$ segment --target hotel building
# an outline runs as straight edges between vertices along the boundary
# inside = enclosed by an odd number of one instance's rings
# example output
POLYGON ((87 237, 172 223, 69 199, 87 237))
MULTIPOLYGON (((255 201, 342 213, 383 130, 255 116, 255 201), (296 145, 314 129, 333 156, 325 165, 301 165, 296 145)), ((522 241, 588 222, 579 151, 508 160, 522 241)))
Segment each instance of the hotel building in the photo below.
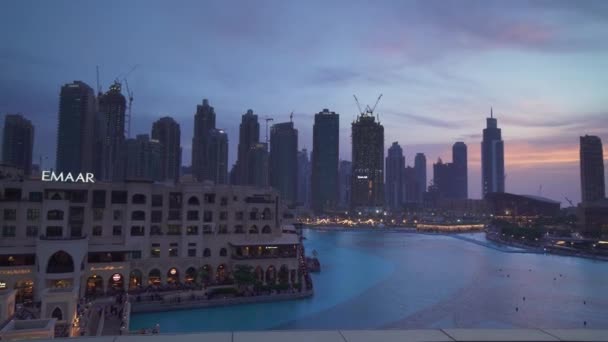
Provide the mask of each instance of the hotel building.
POLYGON ((288 229, 283 231, 282 203, 277 192, 269 188, 191 183, 170 184, 146 182, 84 183, 3 180, 0 184, 0 215, 2 223, 0 241, 0 299, 3 291, 15 291, 17 303, 32 302, 40 305, 40 318, 55 318, 60 322, 70 323, 75 316, 78 300, 85 296, 176 283, 203 283, 209 286, 231 284, 235 265, 251 265, 259 282, 266 284, 300 284, 298 266, 299 238, 288 229))

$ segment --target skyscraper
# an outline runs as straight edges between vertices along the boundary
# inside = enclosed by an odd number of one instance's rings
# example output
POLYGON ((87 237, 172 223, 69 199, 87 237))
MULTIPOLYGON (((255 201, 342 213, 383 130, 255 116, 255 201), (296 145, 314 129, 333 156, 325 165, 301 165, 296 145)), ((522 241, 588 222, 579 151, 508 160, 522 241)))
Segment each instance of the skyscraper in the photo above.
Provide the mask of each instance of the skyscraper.
POLYGON ((455 183, 455 179, 454 166, 452 163, 444 163, 439 157, 437 163, 433 164, 433 185, 437 190, 441 198, 447 198, 452 199, 454 194, 455 183))
POLYGON ((338 173, 339 151, 339 115, 324 108, 322 112, 316 113, 313 128, 313 150, 311 155, 312 163, 312 204, 313 210, 317 213, 321 213, 327 210, 335 209, 338 201, 338 173))
POLYGON ((339 164, 339 207, 342 209, 346 209, 350 207, 351 199, 352 173, 352 164, 350 161, 342 160, 339 164))
POLYGON ((418 191, 415 202, 422 203, 423 197, 424 192, 426 192, 427 184, 427 177, 426 156, 422 153, 417 153, 415 157, 414 167, 415 177, 417 183, 417 187, 418 191))
POLYGON ((123 179, 125 175, 124 145, 125 137, 125 125, 126 99, 121 92, 121 84, 117 81, 111 85, 106 93, 100 95, 98 99, 99 113, 103 116, 105 125, 103 144, 102 179, 115 181, 123 179))
POLYGON ((311 198, 311 163, 309 158, 307 149, 303 149, 300 151, 298 151, 298 179, 297 202, 298 204, 307 208, 310 206, 311 198))
POLYGON ((297 188, 298 170, 297 166, 298 138, 298 132, 294 127, 293 122, 277 123, 272 126, 270 136, 270 184, 280 192, 282 198, 288 204, 292 205, 296 203, 297 199, 297 188))
MULTIPOLYGON (((250 176, 251 172, 249 162, 249 153, 251 153, 253 148, 259 143, 260 126, 258 120, 258 115, 254 114, 250 108, 246 113, 242 115, 242 120, 239 129, 239 138, 237 154, 237 160, 235 168, 236 176, 235 174, 236 184, 243 185, 251 185, 255 184, 253 180, 250 176)), ((254 152, 259 155, 260 150, 254 152)))
POLYGON ((180 125, 171 117, 163 117, 153 123, 151 135, 152 139, 158 140, 162 145, 160 180, 171 180, 175 182, 179 181, 181 165, 181 158, 182 150, 180 141, 181 137, 180 125))
POLYGON ((20 114, 8 114, 5 118, 3 133, 2 156, 2 161, 7 164, 11 165, 23 170, 25 176, 30 176, 32 169, 32 160, 34 136, 34 127, 30 121, 25 118, 20 114))
POLYGON ((454 170, 454 195, 453 193, 455 199, 468 199, 468 188, 467 147, 464 142, 456 142, 452 148, 452 162, 454 170))
POLYGON ((269 186, 269 155, 267 143, 257 143, 251 147, 247 155, 248 174, 247 178, 249 181, 249 185, 252 185, 260 187, 265 187, 269 186))
POLYGON ((192 171, 194 178, 199 181, 203 181, 210 178, 210 170, 217 168, 209 164, 207 155, 209 132, 215 128, 216 115, 213 107, 209 105, 209 101, 204 98, 202 105, 197 105, 197 111, 195 115, 194 132, 192 143, 192 171))
POLYGON ((382 207, 384 203, 384 192, 383 188, 384 178, 384 128, 375 118, 371 113, 367 112, 360 114, 352 125, 352 184, 351 207, 354 208, 362 207, 367 208, 376 207, 382 207))
POLYGON ((496 192, 505 192, 504 145, 501 136, 501 130, 497 125, 497 119, 493 117, 493 113, 491 109, 491 116, 487 120, 487 127, 483 131, 483 139, 481 145, 482 179, 482 193, 484 198, 487 193, 496 192))
POLYGON ((393 142, 391 146, 388 150, 388 153, 386 159, 386 180, 385 184, 386 204, 389 208, 394 209, 401 208, 404 202, 404 181, 405 159, 402 148, 397 142, 393 142))
POLYGON ((85 83, 81 81, 75 81, 62 86, 60 93, 58 120, 56 160, 56 172, 63 172, 77 173, 84 172, 93 172, 93 158, 100 158, 94 153, 95 123, 95 114, 96 108, 95 95, 93 89, 85 83))
POLYGON ((208 133, 208 141, 206 145, 208 150, 206 151, 207 161, 207 175, 206 180, 210 180, 217 184, 228 184, 228 138, 226 132, 220 129, 211 129, 208 133))
POLYGON ((417 179, 416 170, 414 167, 408 166, 404 168, 403 177, 403 200, 405 204, 421 203, 421 194, 422 194, 420 190, 421 184, 417 179))
POLYGON ((160 180, 161 176, 162 152, 162 146, 160 142, 156 140, 151 140, 148 134, 140 134, 134 139, 127 139, 125 142, 126 149, 125 150, 125 180, 134 180, 155 181, 160 180))
POLYGON ((585 135, 585 136, 580 137, 580 162, 581 190, 582 202, 587 203, 594 202, 599 200, 605 198, 605 183, 603 149, 601 139, 596 136, 585 135))

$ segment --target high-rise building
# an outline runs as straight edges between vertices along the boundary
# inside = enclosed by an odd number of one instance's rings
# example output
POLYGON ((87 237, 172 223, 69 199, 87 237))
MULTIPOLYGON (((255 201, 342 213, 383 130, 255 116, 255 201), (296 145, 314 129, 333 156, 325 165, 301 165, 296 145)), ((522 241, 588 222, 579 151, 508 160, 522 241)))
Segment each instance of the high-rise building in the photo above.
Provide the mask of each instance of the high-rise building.
POLYGON ((604 168, 603 147, 600 137, 586 135, 581 137, 580 138, 580 162, 581 190, 582 202, 587 203, 594 202, 599 200, 605 198, 605 181, 604 168))
POLYGON ((125 180, 135 180, 156 181, 161 179, 162 151, 162 144, 157 140, 151 140, 148 134, 140 134, 134 139, 127 139, 125 142, 125 180))
MULTIPOLYGON (((236 184, 243 185, 251 185, 256 184, 250 176, 250 174, 257 172, 255 170, 251 170, 249 163, 250 156, 249 155, 254 147, 259 143, 260 126, 258 120, 258 115, 254 114, 253 110, 249 109, 246 113, 242 115, 242 120, 239 129, 239 138, 237 154, 237 160, 235 168, 235 176, 236 184)), ((255 150, 255 154, 259 154, 260 151, 255 150)))
POLYGON ((352 123, 352 185, 351 206, 353 209, 362 207, 364 208, 383 207, 384 203, 384 192, 383 188, 384 178, 384 129, 380 122, 376 121, 374 116, 368 112, 359 115, 356 121, 352 123))
POLYGON ((505 192, 505 186, 504 153, 504 146, 501 134, 501 130, 497 125, 497 119, 493 117, 493 113, 491 109, 491 116, 487 120, 487 126, 483 131, 483 138, 481 146, 482 180, 482 193, 484 198, 487 193, 496 192, 505 192))
POLYGON ((408 204, 421 203, 421 193, 420 189, 421 185, 417 178, 416 171, 415 167, 408 166, 404 168, 403 177, 402 187, 403 191, 403 203, 408 204))
POLYGON ((125 139, 125 127, 126 99, 121 90, 121 84, 116 80, 105 94, 100 94, 98 100, 99 112, 103 117, 103 123, 105 123, 103 142, 102 179, 107 180, 118 181, 123 179, 125 175, 124 145, 125 139))
POLYGON ((335 209, 338 201, 338 174, 339 152, 339 115, 324 108, 323 110, 315 115, 313 130, 313 148, 311 157, 312 161, 312 194, 312 208, 317 213, 321 213, 327 210, 335 209))
POLYGON ((153 123, 151 135, 152 139, 158 140, 162 145, 160 180, 171 180, 175 182, 179 181, 180 176, 182 149, 181 146, 181 133, 180 126, 172 117, 163 117, 153 123))
MULTIPOLYGON (((424 153, 417 153, 415 157, 414 167, 415 173, 415 179, 417 183, 418 192, 416 198, 414 202, 422 203, 423 199, 423 195, 427 188, 427 166, 426 157, 424 153)), ((413 201, 408 200, 409 202, 413 201)))
POLYGON ((297 166, 298 138, 298 132, 294 127, 293 122, 277 123, 272 126, 270 136, 270 173, 270 184, 280 192, 281 196, 288 205, 292 205, 296 203, 297 199, 297 188, 298 170, 297 166))
POLYGON ((350 161, 342 160, 339 164, 339 207, 342 209, 346 209, 350 207, 351 199, 352 173, 352 164, 350 161))
POLYGON ((20 114, 8 114, 5 118, 3 133, 2 156, 3 163, 16 167, 22 170, 25 176, 29 176, 32 172, 32 162, 34 135, 34 127, 30 121, 25 118, 20 114))
POLYGON ((269 155, 267 143, 257 143, 251 147, 247 155, 248 174, 247 177, 249 184, 260 187, 265 187, 269 186, 269 155))
POLYGON ((86 172, 93 172, 94 167, 93 158, 100 158, 95 153, 94 143, 95 139, 95 114, 96 108, 95 95, 93 89, 88 85, 81 81, 75 81, 62 86, 60 93, 58 120, 56 160, 56 172, 63 172, 77 173, 86 172))
POLYGON ((453 199, 468 199, 468 178, 467 155, 467 145, 463 142, 456 142, 452 148, 452 162, 454 170, 454 190, 453 199))
POLYGON ((307 149, 303 149, 300 151, 298 151, 298 181, 297 200, 297 204, 304 207, 309 208, 311 201, 311 163, 309 158, 307 149))
POLYGON ((194 132, 192 143, 192 170, 194 178, 201 182, 210 178, 210 170, 217 168, 209 164, 207 155, 209 139, 208 141, 210 131, 215 128, 216 115, 213 107, 209 105, 209 101, 204 98, 202 105, 197 105, 197 110, 195 115, 194 132))
POLYGON ((397 142, 393 142, 387 153, 386 162, 386 179, 384 188, 386 196, 386 206, 394 210, 395 209, 401 208, 404 202, 404 179, 405 159, 402 148, 397 142))
POLYGON ((455 181, 455 177, 454 166, 452 163, 443 163, 440 157, 437 162, 438 163, 433 164, 433 184, 435 187, 441 198, 447 198, 451 199, 454 198, 455 181))
POLYGON ((208 133, 208 141, 206 145, 208 149, 206 153, 207 157, 208 170, 206 179, 212 181, 216 184, 228 184, 228 138, 226 132, 220 129, 211 129, 208 133))

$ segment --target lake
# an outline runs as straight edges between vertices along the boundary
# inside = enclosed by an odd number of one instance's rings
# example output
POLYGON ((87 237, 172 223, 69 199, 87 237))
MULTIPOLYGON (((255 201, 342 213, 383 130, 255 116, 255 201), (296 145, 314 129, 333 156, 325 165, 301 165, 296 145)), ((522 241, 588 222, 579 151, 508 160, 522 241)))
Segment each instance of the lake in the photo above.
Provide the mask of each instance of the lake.
MULTIPOLYGON (((391 231, 327 231, 310 229, 304 231, 307 254, 316 249, 323 271, 313 275, 315 295, 310 299, 167 312, 135 314, 131 317, 131 330, 151 327, 159 322, 162 332, 231 331, 279 329, 337 329, 422 328, 584 328, 604 328, 608 328, 608 263, 573 257, 523 253, 515 248, 510 252, 487 247, 448 235, 429 235, 391 231)), ((462 235, 485 243, 484 233, 462 235)))

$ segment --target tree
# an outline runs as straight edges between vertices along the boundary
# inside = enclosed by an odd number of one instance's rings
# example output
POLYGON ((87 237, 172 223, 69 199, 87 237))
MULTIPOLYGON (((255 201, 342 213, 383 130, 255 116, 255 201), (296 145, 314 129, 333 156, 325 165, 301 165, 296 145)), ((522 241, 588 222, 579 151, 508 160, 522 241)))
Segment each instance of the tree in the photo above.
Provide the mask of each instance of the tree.
POLYGON ((255 283, 256 279, 255 275, 253 271, 253 267, 249 265, 235 265, 235 269, 233 273, 234 279, 239 288, 250 285, 252 285, 255 283))
POLYGON ((209 271, 209 270, 204 267, 201 267, 198 271, 197 277, 200 281, 200 283, 202 283, 206 285, 209 283, 211 275, 209 271))

